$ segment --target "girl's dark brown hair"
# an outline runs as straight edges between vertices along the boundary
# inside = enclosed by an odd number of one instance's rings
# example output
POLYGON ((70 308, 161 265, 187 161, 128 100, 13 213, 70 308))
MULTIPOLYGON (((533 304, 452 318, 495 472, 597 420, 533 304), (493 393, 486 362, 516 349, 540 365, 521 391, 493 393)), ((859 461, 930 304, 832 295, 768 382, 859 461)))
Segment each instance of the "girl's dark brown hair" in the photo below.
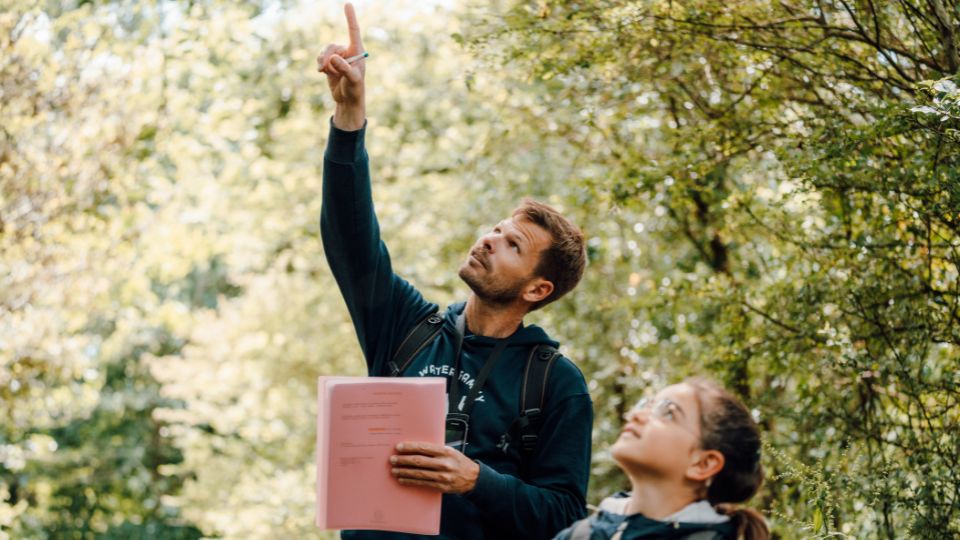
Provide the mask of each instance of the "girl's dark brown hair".
POLYGON ((721 513, 729 516, 737 530, 737 537, 749 540, 768 540, 771 534, 760 512, 745 508, 737 508, 734 504, 747 501, 758 491, 763 481, 763 470, 760 461, 761 440, 758 427, 748 409, 734 396, 713 381, 701 378, 691 378, 683 382, 695 390, 701 409, 701 444, 704 449, 716 450, 723 454, 725 461, 722 470, 710 480, 707 491, 707 500, 721 513))

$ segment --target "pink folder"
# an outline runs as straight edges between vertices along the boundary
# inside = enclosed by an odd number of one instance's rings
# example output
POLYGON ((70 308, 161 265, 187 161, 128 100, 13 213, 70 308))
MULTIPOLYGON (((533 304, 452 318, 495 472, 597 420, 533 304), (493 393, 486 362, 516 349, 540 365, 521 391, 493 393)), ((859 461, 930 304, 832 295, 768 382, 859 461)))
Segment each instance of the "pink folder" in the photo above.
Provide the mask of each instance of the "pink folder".
POLYGON ((318 383, 317 466, 317 491, 316 524, 323 529, 356 529, 381 530, 430 535, 439 534, 441 493, 431 489, 400 485, 390 472, 389 457, 395 454, 396 444, 407 440, 443 444, 445 408, 445 382, 444 378, 336 377, 320 377, 318 383))

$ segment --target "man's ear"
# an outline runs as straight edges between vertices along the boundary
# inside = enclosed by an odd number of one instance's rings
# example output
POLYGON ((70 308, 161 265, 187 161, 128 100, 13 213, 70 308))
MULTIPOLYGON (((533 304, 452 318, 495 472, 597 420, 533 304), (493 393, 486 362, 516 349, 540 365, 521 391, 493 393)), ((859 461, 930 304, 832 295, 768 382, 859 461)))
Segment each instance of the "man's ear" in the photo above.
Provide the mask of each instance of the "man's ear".
POLYGON ((725 461, 723 454, 717 450, 697 450, 692 456, 692 461, 688 467, 686 473, 687 478, 694 481, 703 482, 719 473, 723 468, 725 461))
POLYGON ((521 296, 524 300, 532 304, 539 302, 550 296, 554 289, 553 283, 541 277, 536 277, 525 287, 521 296))

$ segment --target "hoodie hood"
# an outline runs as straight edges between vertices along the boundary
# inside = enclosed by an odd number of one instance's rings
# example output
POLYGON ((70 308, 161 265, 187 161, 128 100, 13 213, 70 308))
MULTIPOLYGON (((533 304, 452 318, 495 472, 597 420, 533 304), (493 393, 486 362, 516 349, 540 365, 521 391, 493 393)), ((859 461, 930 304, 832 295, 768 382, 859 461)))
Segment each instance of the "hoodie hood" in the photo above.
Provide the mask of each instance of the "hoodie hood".
MULTIPOLYGON (((677 512, 663 519, 662 521, 669 522, 708 523, 724 523, 729 521, 729 517, 717 512, 707 500, 701 500, 689 504, 677 512)), ((606 498, 600 503, 599 508, 611 513, 627 515, 630 498, 630 492, 619 492, 606 498)))
MULTIPOLYGON (((510 341, 509 346, 516 346, 529 347, 535 345, 544 344, 555 348, 559 348, 559 343, 551 339, 543 329, 536 325, 525 325, 521 322, 516 331, 508 338, 510 341)), ((444 315, 445 319, 450 325, 455 326, 457 317, 464 311, 466 302, 460 302, 449 305, 444 315)), ((499 340, 495 338, 473 334, 467 328, 464 338, 465 342, 469 342, 483 346, 496 344, 499 340)))

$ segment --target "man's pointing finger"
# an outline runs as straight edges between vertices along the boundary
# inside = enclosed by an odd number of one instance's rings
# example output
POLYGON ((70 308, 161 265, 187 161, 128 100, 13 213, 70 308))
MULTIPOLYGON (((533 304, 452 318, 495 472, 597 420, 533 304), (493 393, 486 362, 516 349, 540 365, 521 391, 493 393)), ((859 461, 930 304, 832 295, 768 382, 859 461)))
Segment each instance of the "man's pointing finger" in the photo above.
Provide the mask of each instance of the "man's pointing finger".
POLYGON ((363 49, 359 24, 358 24, 353 4, 347 3, 344 8, 345 13, 349 30, 350 48, 357 53, 363 52, 363 49))

